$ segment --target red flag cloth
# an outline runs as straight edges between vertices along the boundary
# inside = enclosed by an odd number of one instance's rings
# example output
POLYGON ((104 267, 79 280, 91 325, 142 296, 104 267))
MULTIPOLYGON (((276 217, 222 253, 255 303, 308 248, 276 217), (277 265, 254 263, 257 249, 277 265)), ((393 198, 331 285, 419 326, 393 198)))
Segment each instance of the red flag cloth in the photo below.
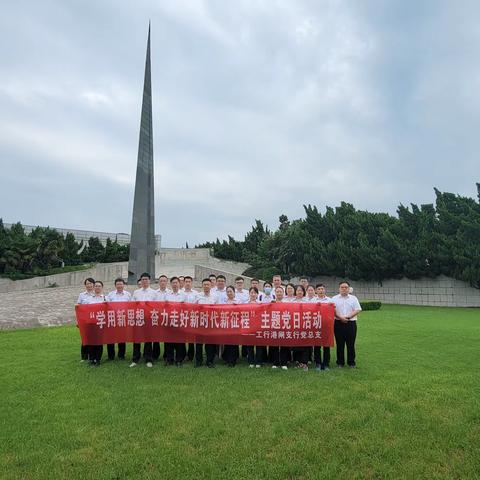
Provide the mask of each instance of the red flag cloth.
POLYGON ((229 305, 210 305, 146 301, 131 301, 80 305, 76 305, 76 315, 83 345, 96 345, 129 342, 162 342, 240 345, 307 346, 334 346, 334 303, 280 303, 229 305))

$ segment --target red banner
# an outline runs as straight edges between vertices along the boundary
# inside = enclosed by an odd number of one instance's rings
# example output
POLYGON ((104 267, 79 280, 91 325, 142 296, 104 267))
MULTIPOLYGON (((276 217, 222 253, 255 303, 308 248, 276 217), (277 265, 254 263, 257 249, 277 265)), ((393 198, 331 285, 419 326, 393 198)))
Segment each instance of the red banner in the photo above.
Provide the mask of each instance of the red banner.
POLYGON ((145 342, 156 341, 182 343, 257 345, 290 346, 334 346, 333 326, 334 322, 334 303, 286 303, 223 305, 208 305, 166 302, 109 302, 89 305, 76 305, 76 314, 83 345, 96 345, 127 342, 145 342))

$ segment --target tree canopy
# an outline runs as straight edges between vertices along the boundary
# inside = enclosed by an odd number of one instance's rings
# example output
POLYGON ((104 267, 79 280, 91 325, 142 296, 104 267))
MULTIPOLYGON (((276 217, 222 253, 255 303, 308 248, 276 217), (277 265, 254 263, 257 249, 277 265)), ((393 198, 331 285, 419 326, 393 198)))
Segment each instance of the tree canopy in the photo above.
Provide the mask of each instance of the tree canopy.
POLYGON ((250 263, 252 267, 244 273, 268 279, 275 273, 291 276, 304 275, 312 276, 326 275, 346 277, 355 280, 372 280, 381 281, 385 279, 406 277, 411 279, 444 275, 465 281, 476 288, 480 288, 480 203, 474 199, 440 191, 435 188, 436 204, 398 206, 397 217, 386 213, 374 213, 355 209, 353 205, 343 202, 336 208, 327 207, 325 213, 321 213, 316 206, 304 205, 305 218, 289 221, 286 215, 280 215, 278 230, 270 231, 259 219, 241 242, 228 235, 228 240, 208 242, 198 247, 210 247, 216 257, 250 263))

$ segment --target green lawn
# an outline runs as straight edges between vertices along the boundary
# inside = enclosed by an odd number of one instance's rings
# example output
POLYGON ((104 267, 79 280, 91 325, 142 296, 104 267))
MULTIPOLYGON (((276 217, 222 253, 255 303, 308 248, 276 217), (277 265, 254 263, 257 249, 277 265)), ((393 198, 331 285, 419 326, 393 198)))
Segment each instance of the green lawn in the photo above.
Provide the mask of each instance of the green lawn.
POLYGON ((185 367, 128 368, 128 362, 103 363, 99 369, 79 363, 79 335, 76 327, 48 328, 0 333, 0 479, 60 478, 71 479, 203 479, 416 478, 476 478, 480 477, 480 310, 385 305, 380 311, 365 312, 360 316, 357 344, 357 370, 335 369, 328 372, 261 369, 249 369, 244 363, 231 370, 220 365, 215 369, 185 367))

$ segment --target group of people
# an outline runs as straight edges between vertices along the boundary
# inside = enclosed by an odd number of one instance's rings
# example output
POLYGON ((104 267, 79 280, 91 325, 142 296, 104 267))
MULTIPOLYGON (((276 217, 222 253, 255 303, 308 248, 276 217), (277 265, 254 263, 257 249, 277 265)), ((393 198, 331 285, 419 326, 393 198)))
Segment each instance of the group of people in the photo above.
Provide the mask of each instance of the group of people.
MULTIPOLYGON (((251 279, 249 288, 245 290, 244 277, 238 276, 235 280, 235 285, 227 285, 225 275, 212 275, 202 280, 202 292, 193 289, 193 279, 189 276, 175 276, 169 279, 163 274, 158 279, 158 289, 151 288, 151 277, 149 273, 143 273, 137 283, 137 288, 132 294, 126 290, 126 281, 120 277, 114 280, 115 289, 107 294, 103 292, 103 282, 88 277, 84 282, 86 290, 79 295, 77 304, 92 304, 106 302, 151 301, 161 301, 203 304, 236 304, 281 302, 286 303, 335 303, 334 331, 336 346, 336 364, 340 369, 346 365, 355 369, 355 343, 357 331, 357 316, 362 309, 347 280, 339 283, 338 294, 332 297, 327 297, 325 284, 311 285, 306 277, 301 278, 298 286, 291 283, 284 285, 280 275, 273 276, 272 281, 265 281, 261 290, 259 279, 251 279), (345 348, 348 356, 345 363, 345 348)), ((205 361, 207 367, 214 368, 217 357, 223 359, 229 367, 235 367, 240 357, 246 358, 250 368, 259 368, 270 363, 273 368, 288 369, 289 364, 308 371, 308 364, 314 364, 317 371, 329 370, 330 364, 330 348, 317 346, 305 347, 252 346, 199 344, 171 343, 164 343, 163 360, 167 366, 174 365, 181 366, 186 361, 193 361, 195 367, 201 367, 205 361)), ((81 361, 88 361, 95 366, 99 366, 103 353, 103 345, 95 346, 81 345, 81 361)), ((145 342, 143 348, 143 357, 148 368, 161 358, 161 346, 159 342, 145 342)), ((134 342, 131 367, 136 367, 142 357, 141 344, 134 342)), ((125 359, 126 343, 119 343, 117 350, 118 359, 125 359)), ((115 344, 107 344, 108 360, 115 360, 115 344)))

